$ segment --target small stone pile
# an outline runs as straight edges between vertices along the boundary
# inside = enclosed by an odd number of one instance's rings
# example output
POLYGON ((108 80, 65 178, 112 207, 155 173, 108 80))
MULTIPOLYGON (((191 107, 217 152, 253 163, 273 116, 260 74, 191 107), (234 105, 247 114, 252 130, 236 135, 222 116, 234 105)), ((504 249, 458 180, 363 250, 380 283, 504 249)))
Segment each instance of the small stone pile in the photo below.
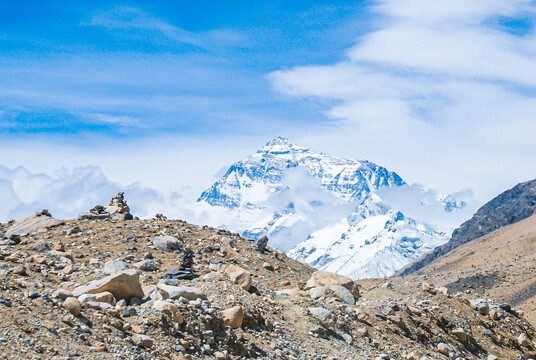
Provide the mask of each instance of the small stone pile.
POLYGON ((109 204, 105 208, 106 211, 112 215, 117 213, 128 214, 130 213, 130 209, 127 204, 124 198, 124 192, 120 192, 115 196, 113 196, 109 204))
POLYGON ((154 218, 156 219, 154 220, 162 221, 166 221, 169 219, 166 216, 161 213, 157 213, 154 218))
POLYGON ((130 209, 124 197, 124 192, 120 192, 115 196, 113 196, 110 202, 107 206, 97 205, 88 212, 84 212, 78 215, 78 220, 91 219, 107 219, 109 218, 119 220, 131 220, 135 218, 130 214, 130 209))
POLYGON ((165 283, 169 285, 174 285, 178 283, 178 280, 191 280, 199 276, 194 273, 193 264, 194 266, 194 257, 193 253, 190 249, 186 248, 180 256, 180 260, 178 266, 171 269, 167 272, 165 276, 166 280, 165 283))
POLYGON ((40 212, 36 212, 35 215, 37 217, 43 216, 52 217, 52 216, 49 211, 48 209, 44 209, 40 212))

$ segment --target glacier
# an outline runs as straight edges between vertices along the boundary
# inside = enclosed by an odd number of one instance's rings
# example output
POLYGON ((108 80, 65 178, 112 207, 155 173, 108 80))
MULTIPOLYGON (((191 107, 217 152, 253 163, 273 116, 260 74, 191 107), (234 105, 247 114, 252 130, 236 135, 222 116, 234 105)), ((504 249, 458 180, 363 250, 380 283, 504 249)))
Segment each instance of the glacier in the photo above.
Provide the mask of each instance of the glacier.
POLYGON ((317 268, 334 272, 356 279, 386 277, 391 275, 421 255, 446 242, 460 217, 470 216, 466 202, 451 195, 440 194, 434 191, 409 185, 396 173, 369 161, 340 158, 292 144, 288 139, 278 136, 247 158, 233 164, 220 179, 200 195, 197 202, 199 211, 205 214, 207 223, 234 231, 253 239, 268 235, 271 245, 287 252, 289 256, 297 260, 306 262, 317 268), (438 216, 432 220, 428 215, 435 212, 438 216))

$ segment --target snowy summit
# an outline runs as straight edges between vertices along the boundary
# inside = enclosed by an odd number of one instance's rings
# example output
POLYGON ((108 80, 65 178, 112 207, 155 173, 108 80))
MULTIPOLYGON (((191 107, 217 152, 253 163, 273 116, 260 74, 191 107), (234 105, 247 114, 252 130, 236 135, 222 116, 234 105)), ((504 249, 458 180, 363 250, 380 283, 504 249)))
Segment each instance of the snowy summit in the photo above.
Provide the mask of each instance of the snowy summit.
MULTIPOLYGON (((292 144, 287 138, 277 137, 247 158, 232 165, 221 179, 217 181, 198 198, 198 205, 206 212, 214 225, 223 226, 253 239, 267 235, 272 245, 282 249, 295 259, 306 262, 316 267, 349 276, 355 279, 388 276, 426 252, 447 241, 453 228, 427 222, 405 213, 404 204, 416 204, 424 214, 430 209, 439 209, 447 217, 455 214, 465 207, 465 202, 431 191, 411 191, 411 187, 396 173, 369 161, 339 158, 292 144)), ((410 214, 419 214, 415 209, 409 209, 410 214)))

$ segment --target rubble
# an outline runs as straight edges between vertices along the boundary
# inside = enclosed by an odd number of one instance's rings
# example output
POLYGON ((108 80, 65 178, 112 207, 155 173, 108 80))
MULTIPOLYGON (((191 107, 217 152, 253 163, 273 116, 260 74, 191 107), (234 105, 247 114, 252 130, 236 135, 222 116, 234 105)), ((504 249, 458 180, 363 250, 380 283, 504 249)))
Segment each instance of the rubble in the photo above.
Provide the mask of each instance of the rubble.
MULTIPOLYGON (((0 249, 0 352, 7 359, 59 358, 140 359, 365 359, 486 359, 535 358, 534 342, 536 331, 516 310, 488 299, 475 299, 472 294, 455 293, 445 296, 443 289, 422 285, 423 279, 390 279, 388 287, 382 279, 356 282, 339 275, 315 270, 267 247, 261 252, 250 240, 224 230, 195 226, 180 220, 117 220, 109 217, 105 219, 68 220, 51 228, 19 236, 18 241, 3 242, 0 249), (180 242, 180 248, 156 247, 154 240, 168 235, 180 242)), ((0 223, 0 231, 10 226, 0 223)))

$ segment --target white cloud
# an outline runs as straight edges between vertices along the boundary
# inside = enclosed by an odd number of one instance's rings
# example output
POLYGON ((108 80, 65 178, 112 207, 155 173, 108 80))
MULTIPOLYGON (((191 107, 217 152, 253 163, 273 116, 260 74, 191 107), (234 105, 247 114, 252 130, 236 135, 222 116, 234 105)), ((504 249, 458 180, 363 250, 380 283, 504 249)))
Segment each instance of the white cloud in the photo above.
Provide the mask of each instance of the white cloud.
POLYGON ((136 183, 125 186, 110 181, 98 167, 83 167, 75 168, 71 171, 64 169, 58 170, 51 176, 43 174, 35 174, 22 167, 11 169, 0 166, 0 191, 3 200, 0 212, 0 221, 5 221, 10 218, 18 219, 22 217, 45 208, 49 209, 54 216, 60 218, 73 218, 83 211, 87 211, 97 204, 106 205, 112 196, 121 191, 126 192, 127 200, 133 214, 142 217, 148 217, 153 215, 160 205, 164 208, 169 206, 161 195, 153 190, 145 188, 136 183))
POLYGON ((305 143, 335 154, 342 153, 346 156, 363 157, 398 171, 407 181, 424 183, 445 192, 454 192, 461 188, 473 188, 481 202, 520 181, 535 177, 536 159, 529 154, 536 152, 536 126, 533 115, 536 111, 536 37, 533 30, 524 35, 514 35, 494 25, 492 20, 500 16, 515 17, 536 13, 536 7, 531 1, 469 1, 381 0, 373 7, 379 17, 376 29, 360 37, 355 45, 346 52, 346 58, 336 64, 303 66, 271 73, 269 79, 277 90, 294 97, 316 101, 329 100, 325 113, 333 122, 322 134, 308 134, 303 138, 305 143))

